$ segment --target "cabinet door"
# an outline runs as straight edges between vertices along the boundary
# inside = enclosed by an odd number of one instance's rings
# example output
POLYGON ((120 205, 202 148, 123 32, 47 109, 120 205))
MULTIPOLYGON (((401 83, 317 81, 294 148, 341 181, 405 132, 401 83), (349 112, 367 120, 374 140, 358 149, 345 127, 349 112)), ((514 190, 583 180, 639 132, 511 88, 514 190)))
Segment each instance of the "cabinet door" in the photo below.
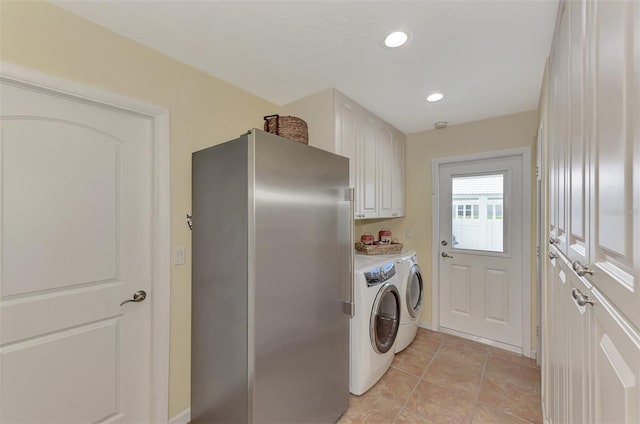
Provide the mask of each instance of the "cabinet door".
POLYGON ((591 281, 636 327, 640 327, 640 124, 638 100, 639 87, 637 78, 640 72, 640 22, 639 15, 640 3, 633 1, 599 1, 593 4, 593 18, 590 22, 592 39, 589 66, 593 94, 592 98, 595 116, 591 150, 591 168, 590 253, 590 261, 593 274, 591 281))
POLYGON ((379 166, 378 164, 379 174, 379 188, 380 210, 380 217, 393 217, 393 198, 394 192, 393 179, 394 169, 396 168, 395 157, 395 143, 393 131, 387 125, 381 125, 379 129, 378 150, 379 166))
POLYGON ((555 203, 556 207, 556 230, 555 235, 558 242, 558 249, 567 256, 567 189, 568 185, 567 170, 567 152, 570 130, 570 107, 569 76, 570 64, 569 60, 570 42, 570 25, 569 14, 565 3, 562 14, 557 43, 555 78, 555 107, 554 116, 555 120, 554 131, 552 138, 553 148, 552 152, 555 156, 555 182, 557 186, 555 203))
POLYGON ((394 159, 392 169, 392 217, 399 217, 404 216, 405 188, 405 140, 404 135, 396 131, 392 132, 393 141, 394 159))
POLYGON ((358 106, 344 97, 336 95, 335 100, 335 133, 336 153, 349 158, 349 169, 350 187, 356 187, 356 182, 357 168, 356 164, 357 148, 357 136, 358 114, 361 112, 358 106))
POLYGON ((570 27, 569 72, 570 82, 569 86, 570 92, 569 106, 570 114, 570 132, 568 141, 567 162, 567 186, 568 190, 567 199, 568 211, 567 216, 568 220, 566 241, 567 245, 567 254, 570 260, 576 260, 585 265, 588 259, 586 236, 588 217, 587 169, 586 164, 586 148, 585 137, 587 136, 584 105, 585 69, 586 10, 586 2, 582 0, 566 2, 566 6, 570 27))
POLYGON ((569 79, 569 62, 568 58, 569 44, 569 17, 566 8, 566 3, 562 3, 559 10, 560 23, 554 38, 554 43, 550 59, 550 102, 549 125, 550 125, 548 154, 549 158, 549 183, 550 229, 549 236, 554 242, 559 251, 566 255, 566 162, 567 138, 569 127, 569 91, 568 87, 569 79))
POLYGON ((566 270, 562 266, 562 257, 558 256, 552 268, 554 272, 553 278, 550 282, 551 296, 553 300, 553 306, 552 336, 550 341, 551 355, 551 366, 553 390, 552 394, 554 403, 552 412, 553 422, 558 423, 564 423, 568 422, 569 409, 568 408, 568 369, 567 364, 568 360, 567 347, 568 349, 567 336, 567 317, 568 313, 567 302, 568 291, 567 286, 567 277, 566 270))
POLYGON ((591 366, 592 372, 590 389, 592 422, 599 423, 640 423, 640 391, 638 387, 640 383, 640 337, 637 333, 595 287, 592 290, 591 299, 596 303, 592 306, 591 339, 591 366))
POLYGON ((566 291, 562 293, 562 298, 559 299, 565 310, 566 343, 567 401, 567 423, 585 423, 590 422, 589 407, 589 330, 591 306, 587 305, 579 306, 578 299, 579 294, 589 295, 590 286, 586 281, 575 274, 567 262, 562 261, 561 267, 566 279, 566 291))
POLYGON ((357 153, 356 163, 359 169, 356 170, 356 216, 362 218, 375 218, 379 216, 378 203, 378 192, 377 188, 378 180, 378 160, 377 153, 378 131, 378 122, 372 117, 367 114, 362 114, 358 120, 357 143, 356 149, 357 153))

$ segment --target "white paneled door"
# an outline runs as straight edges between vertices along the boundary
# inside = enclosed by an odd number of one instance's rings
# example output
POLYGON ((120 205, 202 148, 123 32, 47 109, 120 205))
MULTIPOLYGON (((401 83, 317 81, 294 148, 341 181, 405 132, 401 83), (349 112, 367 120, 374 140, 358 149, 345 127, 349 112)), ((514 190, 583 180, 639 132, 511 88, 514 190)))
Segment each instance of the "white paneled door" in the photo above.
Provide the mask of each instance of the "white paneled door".
POLYGON ((449 330, 491 342, 497 342, 512 350, 522 351, 523 343, 523 240, 529 236, 523 225, 523 156, 511 156, 507 157, 441 164, 438 168, 439 191, 439 248, 437 252, 439 263, 439 326, 444 332, 449 330))
POLYGON ((26 422, 150 422, 151 386, 152 223, 153 119, 70 96, 2 80, 1 119, 1 297, 1 398, 0 421, 9 423, 26 422), (149 294, 144 301, 120 304, 141 290, 149 294))

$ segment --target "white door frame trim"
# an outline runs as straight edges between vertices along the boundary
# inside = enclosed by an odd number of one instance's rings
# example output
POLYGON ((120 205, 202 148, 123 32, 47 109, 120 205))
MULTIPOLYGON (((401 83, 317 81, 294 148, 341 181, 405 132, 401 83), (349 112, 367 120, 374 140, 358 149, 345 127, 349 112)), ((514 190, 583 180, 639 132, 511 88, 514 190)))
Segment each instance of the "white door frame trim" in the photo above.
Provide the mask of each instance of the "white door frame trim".
POLYGON ((439 173, 441 165, 475 160, 490 159, 497 159, 516 156, 522 157, 523 173, 522 183, 523 203, 523 210, 522 223, 525 230, 522 239, 522 247, 523 261, 522 268, 523 276, 529 278, 523 278, 522 329, 523 344, 522 349, 522 354, 528 357, 535 357, 535 352, 531 348, 531 218, 531 151, 530 147, 522 148, 507 149, 473 154, 432 159, 432 259, 433 263, 432 270, 432 328, 437 331, 439 327, 439 261, 437 255, 439 248, 439 230, 440 226, 439 207, 439 173))
POLYGON ((169 109, 98 89, 79 83, 56 77, 8 62, 0 61, 0 77, 39 88, 51 90, 75 97, 145 115, 153 120, 153 203, 152 258, 153 264, 152 273, 153 300, 152 319, 152 353, 151 388, 152 393, 151 416, 153 422, 168 423, 169 383, 169 367, 170 291, 171 226, 170 213, 170 144, 169 109))

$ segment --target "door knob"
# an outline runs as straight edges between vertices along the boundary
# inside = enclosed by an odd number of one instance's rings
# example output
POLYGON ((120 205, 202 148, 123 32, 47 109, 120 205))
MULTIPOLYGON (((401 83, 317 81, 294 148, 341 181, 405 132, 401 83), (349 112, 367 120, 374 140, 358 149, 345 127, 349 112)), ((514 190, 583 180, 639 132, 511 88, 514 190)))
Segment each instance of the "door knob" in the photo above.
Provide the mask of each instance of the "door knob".
POLYGON ((147 294, 144 290, 140 290, 136 292, 135 292, 132 298, 133 299, 128 299, 124 301, 119 305, 122 306, 127 303, 132 302, 141 302, 145 299, 147 294))
POLYGON ((548 254, 548 255, 550 259, 554 259, 558 256, 555 253, 550 251, 548 254))
POLYGON ((449 253, 443 252, 442 251, 441 256, 444 258, 453 258, 453 256, 448 254, 449 253))

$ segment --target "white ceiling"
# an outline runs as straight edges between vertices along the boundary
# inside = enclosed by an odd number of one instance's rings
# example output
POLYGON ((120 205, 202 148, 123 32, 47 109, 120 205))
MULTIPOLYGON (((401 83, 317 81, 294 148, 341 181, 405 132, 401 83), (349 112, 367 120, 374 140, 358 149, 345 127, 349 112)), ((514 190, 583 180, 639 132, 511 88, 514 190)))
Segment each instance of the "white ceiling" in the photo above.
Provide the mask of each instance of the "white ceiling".
POLYGON ((55 4, 76 14, 277 104, 284 104, 328 87, 335 87, 405 133, 431 128, 434 122, 442 120, 455 124, 534 109, 537 105, 546 57, 549 53, 558 0, 376 1, 210 1, 177 0, 160 2, 123 0, 99 1, 54 0, 55 4), (396 50, 383 47, 382 39, 393 30, 405 30, 410 36, 408 43, 396 50), (425 96, 434 91, 445 93, 444 101, 427 103, 425 96))

